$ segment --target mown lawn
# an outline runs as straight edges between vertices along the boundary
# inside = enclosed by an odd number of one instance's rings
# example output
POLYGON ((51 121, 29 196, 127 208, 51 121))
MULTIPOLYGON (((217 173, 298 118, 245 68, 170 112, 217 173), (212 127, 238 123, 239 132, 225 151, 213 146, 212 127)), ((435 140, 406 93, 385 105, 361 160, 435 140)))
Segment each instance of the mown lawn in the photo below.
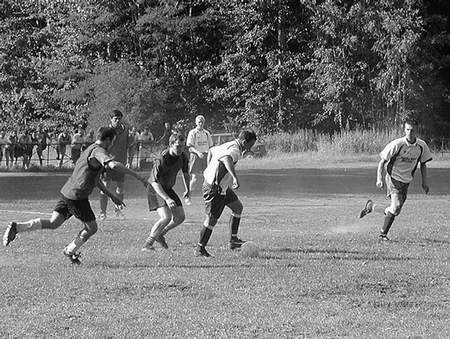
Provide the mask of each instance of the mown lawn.
MULTIPOLYGON (((260 249, 258 258, 249 258, 226 249, 228 233, 226 213, 214 231, 209 250, 216 257, 208 259, 194 257, 193 246, 197 239, 202 219, 200 199, 196 197, 193 205, 187 208, 188 222, 168 235, 170 250, 159 249, 152 254, 141 252, 140 247, 157 215, 148 213, 143 199, 128 200, 127 220, 110 219, 101 224, 100 230, 82 250, 82 265, 73 267, 62 255, 62 249, 80 229, 80 224, 74 219, 58 230, 23 234, 7 248, 0 251, 0 323, 0 337, 128 337, 226 337, 231 338, 266 337, 308 337, 385 337, 442 338, 450 336, 450 307, 449 231, 450 213, 446 196, 425 197, 413 194, 392 229, 392 243, 379 243, 376 238, 382 215, 372 214, 361 220, 355 217, 366 198, 356 195, 327 196, 294 198, 242 197, 246 208, 241 230, 241 238, 253 240, 260 249)), ((54 201, 23 201, 6 202, 2 199, 0 220, 4 226, 9 219, 26 220, 33 217, 33 211, 51 211, 54 201)))

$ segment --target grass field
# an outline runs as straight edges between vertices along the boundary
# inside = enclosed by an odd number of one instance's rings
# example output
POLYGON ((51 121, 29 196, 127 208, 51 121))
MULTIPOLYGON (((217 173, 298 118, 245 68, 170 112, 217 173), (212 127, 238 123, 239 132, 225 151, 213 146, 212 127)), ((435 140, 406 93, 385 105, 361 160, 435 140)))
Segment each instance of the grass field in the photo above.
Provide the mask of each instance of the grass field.
MULTIPOLYGON (((226 338, 331 338, 342 337, 363 338, 372 337, 395 338, 450 338, 450 305, 449 230, 450 214, 447 195, 428 196, 411 194, 401 215, 392 227, 390 243, 379 243, 376 239, 383 215, 374 213, 358 220, 357 215, 366 198, 367 194, 309 194, 275 197, 271 193, 248 194, 244 191, 241 195, 245 208, 240 236, 257 244, 260 250, 258 258, 248 258, 240 253, 227 250, 228 230, 226 212, 213 233, 209 250, 215 257, 208 259, 194 257, 193 246, 197 240, 203 216, 200 198, 194 196, 193 205, 187 207, 187 222, 167 235, 170 250, 157 249, 154 253, 143 253, 140 249, 157 215, 147 212, 146 200, 136 197, 127 200, 126 220, 111 218, 100 224, 100 230, 82 249, 82 265, 73 267, 62 254, 62 249, 80 229, 80 223, 75 218, 57 230, 22 234, 9 247, 0 250, 0 324, 0 337, 13 338, 59 337, 134 338, 139 337, 226 338)), ((35 211, 51 211, 56 200, 11 200, 3 196, 0 202, 0 222, 4 225, 10 220, 27 220, 36 216, 35 211)), ((379 193, 377 203, 386 203, 379 193)), ((93 207, 98 210, 98 202, 93 200, 93 207)))

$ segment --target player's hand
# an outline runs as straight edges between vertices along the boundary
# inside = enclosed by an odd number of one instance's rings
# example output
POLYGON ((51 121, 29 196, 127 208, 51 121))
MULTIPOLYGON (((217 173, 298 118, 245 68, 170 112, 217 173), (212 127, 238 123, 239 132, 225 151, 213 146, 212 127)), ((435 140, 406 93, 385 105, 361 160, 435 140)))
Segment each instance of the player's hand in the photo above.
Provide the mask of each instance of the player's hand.
POLYGON ((383 181, 378 179, 377 179, 376 183, 376 187, 378 187, 380 189, 384 188, 383 187, 383 181))
POLYGON ((169 198, 168 197, 165 201, 169 208, 171 208, 171 209, 176 207, 176 203, 173 199, 169 198))
POLYGON ((427 194, 429 193, 429 186, 426 184, 422 184, 422 187, 426 195, 427 194))
POLYGON ((233 180, 232 189, 238 189, 240 186, 239 182, 237 178, 234 178, 233 180))

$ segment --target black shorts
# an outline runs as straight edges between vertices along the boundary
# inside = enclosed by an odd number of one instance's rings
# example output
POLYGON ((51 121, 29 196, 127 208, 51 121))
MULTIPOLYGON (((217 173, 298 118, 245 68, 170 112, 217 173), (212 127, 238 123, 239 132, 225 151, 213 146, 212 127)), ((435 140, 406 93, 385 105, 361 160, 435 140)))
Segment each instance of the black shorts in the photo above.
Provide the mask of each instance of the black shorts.
POLYGON ((107 168, 103 174, 102 177, 103 180, 108 181, 120 182, 123 183, 125 179, 125 174, 112 170, 108 168, 107 168))
POLYGON ((202 188, 204 203, 205 201, 205 213, 209 216, 219 219, 223 211, 225 206, 233 202, 238 200, 238 198, 234 191, 230 188, 227 189, 225 194, 220 194, 220 188, 216 185, 211 185, 204 183, 202 188))
POLYGON ((95 216, 92 210, 88 199, 76 200, 67 199, 67 198, 61 195, 61 198, 57 203, 54 210, 64 216, 65 220, 69 219, 71 216, 75 216, 75 217, 83 222, 88 222, 95 221, 95 216))
MULTIPOLYGON (((165 200, 161 198, 162 197, 158 194, 156 192, 150 184, 148 187, 148 203, 149 211, 154 211, 161 207, 167 206, 167 204, 165 200)), ((179 197, 173 189, 172 188, 170 189, 164 189, 164 190, 169 197, 175 201, 177 207, 178 206, 182 206, 182 203, 179 197)))
POLYGON ((208 153, 203 153, 205 157, 201 158, 196 154, 194 153, 190 153, 189 168, 189 172, 191 173, 198 174, 202 174, 205 169, 206 169, 207 165, 207 157, 208 153))

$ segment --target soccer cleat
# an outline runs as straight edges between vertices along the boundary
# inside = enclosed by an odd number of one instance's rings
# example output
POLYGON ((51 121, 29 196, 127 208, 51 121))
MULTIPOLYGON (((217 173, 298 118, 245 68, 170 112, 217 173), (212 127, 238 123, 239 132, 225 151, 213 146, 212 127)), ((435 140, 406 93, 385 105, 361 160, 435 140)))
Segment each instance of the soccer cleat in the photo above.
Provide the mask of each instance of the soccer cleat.
POLYGON ((387 236, 386 234, 380 234, 378 238, 380 241, 390 241, 390 240, 387 236))
POLYGON ((80 259, 81 253, 70 253, 65 250, 67 249, 64 249, 63 254, 67 257, 68 257, 72 264, 78 265, 82 264, 81 263, 80 259))
POLYGON ((105 212, 101 212, 99 215, 99 219, 100 221, 104 221, 107 217, 105 212))
POLYGON ((168 249, 168 245, 165 239, 164 235, 161 234, 155 238, 155 242, 156 240, 164 249, 168 249))
POLYGON ((360 211, 359 216, 359 218, 362 218, 366 215, 372 212, 373 210, 374 205, 373 201, 369 199, 366 203, 364 208, 360 211))
POLYGON ((143 246, 145 247, 142 247, 141 251, 146 252, 151 252, 155 250, 154 246, 151 244, 147 243, 143 246))
POLYGON ((205 247, 200 245, 196 245, 195 254, 195 256, 200 257, 211 257, 211 255, 207 252, 205 247))
POLYGON ((13 222, 9 223, 7 228, 4 234, 3 239, 3 244, 4 246, 8 246, 16 237, 17 233, 17 226, 16 222, 13 222))
POLYGON ((239 248, 247 241, 244 241, 236 237, 231 239, 229 245, 230 250, 234 250, 239 248))

